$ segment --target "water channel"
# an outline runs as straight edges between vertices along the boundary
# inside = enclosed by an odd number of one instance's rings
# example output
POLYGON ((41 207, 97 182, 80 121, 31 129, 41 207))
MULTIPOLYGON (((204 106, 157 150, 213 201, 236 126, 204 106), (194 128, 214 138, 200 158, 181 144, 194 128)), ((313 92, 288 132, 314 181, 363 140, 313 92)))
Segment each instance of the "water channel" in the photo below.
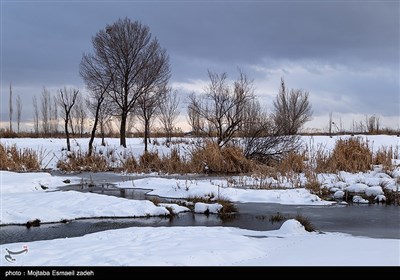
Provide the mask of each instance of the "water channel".
MULTIPOLYGON (((313 206, 284 205, 269 203, 235 203, 238 210, 238 214, 225 216, 196 214, 189 212, 170 217, 128 218, 85 219, 75 220, 65 223, 43 224, 39 227, 26 228, 25 226, 9 225, 0 227, 0 244, 41 240, 81 236, 90 233, 113 229, 132 227, 150 226, 154 227, 169 226, 228 226, 261 231, 278 229, 283 222, 271 222, 270 217, 278 213, 284 216, 293 217, 300 214, 308 218, 319 231, 326 232, 341 232, 359 236, 364 236, 376 238, 393 238, 400 239, 400 214, 398 206, 374 205, 349 205, 313 206)), ((115 182, 132 179, 134 178, 111 173, 82 173, 77 176, 83 179, 81 183, 60 188, 60 191, 74 190, 123 197, 130 199, 149 199, 153 197, 146 194, 149 190, 131 189, 120 189, 113 186, 115 182)), ((163 202, 171 199, 158 198, 163 202)))

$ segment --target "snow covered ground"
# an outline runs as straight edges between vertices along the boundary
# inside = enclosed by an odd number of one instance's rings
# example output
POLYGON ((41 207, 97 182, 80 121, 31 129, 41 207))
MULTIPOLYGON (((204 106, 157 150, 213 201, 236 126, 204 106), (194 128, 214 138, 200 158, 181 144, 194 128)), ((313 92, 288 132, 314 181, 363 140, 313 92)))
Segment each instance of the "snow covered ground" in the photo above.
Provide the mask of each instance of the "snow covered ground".
POLYGON ((28 252, 18 255, 13 255, 15 262, 9 262, 1 257, 1 266, 149 266, 184 266, 188 265, 195 266, 300 266, 304 265, 321 266, 400 266, 399 240, 391 239, 375 239, 351 236, 339 233, 308 233, 296 220, 287 220, 279 230, 263 232, 224 227, 165 227, 161 228, 145 227, 134 227, 107 231, 90 234, 80 237, 1 245, 1 252, 5 255, 7 249, 14 252, 27 248, 28 252))
POLYGON ((249 202, 272 203, 306 205, 329 205, 334 202, 323 201, 317 196, 312 194, 307 190, 303 188, 271 190, 241 189, 237 188, 227 187, 227 180, 185 180, 177 179, 155 178, 145 178, 136 180, 132 182, 121 182, 117 184, 118 187, 127 188, 131 188, 148 189, 153 190, 147 194, 162 196, 160 197, 174 198, 203 197, 208 196, 216 199, 221 198, 229 200, 233 202, 249 202))
POLYGON ((33 220, 38 219, 42 222, 58 222, 64 220, 69 220, 78 218, 99 217, 129 217, 166 215, 170 212, 164 207, 158 207, 149 201, 130 200, 116 197, 90 193, 83 193, 75 191, 54 191, 55 187, 65 185, 64 178, 52 176, 47 173, 17 173, 4 171, 0 171, 1 187, 1 209, 0 224, 22 224, 33 220), (48 188, 44 191, 43 187, 48 188))
MULTIPOLYGON (((297 221, 289 220, 284 223, 280 230, 263 232, 224 227, 167 227, 163 228, 137 227, 99 232, 80 237, 0 245, 3 256, 9 251, 21 251, 26 245, 29 251, 25 254, 15 255, 15 262, 9 263, 2 256, 1 265, 33 266, 38 265, 199 265, 299 265, 400 265, 400 239, 376 239, 352 236, 340 233, 307 233, 297 221)), ((189 210, 176 204, 162 204, 156 207, 152 202, 132 200, 96 194, 71 191, 57 191, 55 187, 64 186, 66 177, 51 176, 47 173, 19 173, 0 171, 1 201, 1 211, 0 224, 25 223, 30 220, 38 219, 42 222, 54 222, 79 218, 98 217, 125 217, 163 215, 169 214, 168 208, 177 213, 189 210)), ((198 180, 153 177, 118 183, 119 187, 149 189, 151 194, 172 198, 186 198, 192 196, 205 196, 228 199, 235 202, 255 202, 306 205, 327 205, 332 203, 324 201, 303 188, 294 188, 290 182, 270 182, 284 185, 289 188, 268 190, 246 189, 246 185, 257 184, 257 178, 247 177, 231 177, 226 179, 198 180), (238 184, 234 184, 231 180, 237 180, 238 184)), ((399 186, 394 177, 400 176, 399 166, 391 177, 377 169, 367 173, 352 174, 344 172, 336 174, 318 174, 318 179, 323 188, 327 188, 337 198, 341 198, 346 191, 356 192, 363 203, 362 195, 372 195, 383 200, 383 187, 394 190, 399 186)), ((7 145, 16 144, 18 148, 31 148, 41 153, 42 167, 56 169, 57 161, 65 155, 65 139, 0 139, 0 143, 7 145)), ((106 139, 108 146, 102 148, 96 138, 96 149, 105 153, 112 151, 112 156, 117 158, 129 153, 139 157, 143 152, 142 139, 127 139, 128 148, 124 149, 118 146, 119 139, 106 139)), ((374 151, 381 147, 392 147, 400 154, 400 138, 393 136, 364 136, 374 151)), ((333 148, 338 137, 314 136, 303 137, 304 145, 315 150, 324 147, 327 151, 333 148)), ((73 149, 86 151, 88 139, 72 139, 73 149)), ((157 151, 162 155, 170 152, 170 148, 163 145, 151 145, 150 150, 157 151)), ((67 176, 71 183, 78 183, 80 178, 67 176)), ((305 174, 299 174, 300 185, 305 183, 305 174)), ((188 144, 174 145, 184 152, 188 144)), ((209 206, 198 204, 197 208, 200 212, 209 206)), ((339 136, 344 139, 350 136, 339 136)))
MULTIPOLYGON (((43 222, 55 222, 80 218, 99 217, 124 217, 155 216, 169 214, 167 207, 178 213, 189 209, 175 205, 165 205, 155 206, 152 202, 127 199, 92 193, 84 193, 76 191, 57 191, 56 187, 65 186, 65 177, 52 176, 47 173, 19 173, 4 171, 0 171, 1 189, 1 211, 0 224, 22 224, 37 219, 43 222)), ((193 196, 205 197, 210 195, 231 200, 237 202, 268 202, 286 204, 309 205, 327 205, 333 202, 323 201, 317 196, 304 189, 270 190, 251 190, 230 188, 223 185, 227 181, 221 180, 203 180, 189 181, 176 179, 146 178, 133 181, 117 183, 118 187, 132 187, 144 189, 155 189, 149 193, 171 198, 187 198, 193 196)), ((68 177, 73 184, 80 181, 78 177, 68 177)))
MULTIPOLYGON (((19 148, 29 148, 39 152, 42 160, 41 164, 43 168, 56 169, 57 161, 65 156, 66 151, 66 140, 57 138, 1 138, 0 143, 7 146, 15 144, 19 148)), ((127 148, 125 149, 119 146, 119 138, 106 138, 106 148, 100 145, 102 139, 96 138, 94 144, 95 150, 104 154, 110 155, 117 161, 125 155, 133 155, 138 158, 144 151, 143 138, 127 138, 127 148)), ((328 136, 302 136, 303 146, 308 148, 309 151, 315 151, 322 148, 328 151, 333 149, 337 140, 352 137, 349 135, 335 136, 331 138, 328 136)), ((188 148, 195 140, 190 138, 175 138, 169 148, 164 145, 165 139, 161 138, 149 145, 149 151, 158 151, 160 155, 169 154, 172 148, 178 148, 183 156, 188 148)), ((359 137, 364 139, 372 150, 375 151, 382 147, 390 147, 397 148, 398 155, 400 158, 400 138, 395 136, 383 135, 364 135, 359 137)), ((71 141, 71 147, 73 150, 86 152, 88 147, 88 138, 73 138, 71 141)))

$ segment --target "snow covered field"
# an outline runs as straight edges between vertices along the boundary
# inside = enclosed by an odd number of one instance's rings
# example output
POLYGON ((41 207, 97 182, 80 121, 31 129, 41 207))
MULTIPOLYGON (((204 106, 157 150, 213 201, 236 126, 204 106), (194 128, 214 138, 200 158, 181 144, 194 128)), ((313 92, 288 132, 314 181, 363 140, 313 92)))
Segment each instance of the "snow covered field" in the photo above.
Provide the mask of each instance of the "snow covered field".
MULTIPOLYGON (((400 239, 377 239, 352 236, 340 233, 307 233, 297 221, 287 220, 278 231, 253 231, 236 228, 220 227, 136 227, 99 232, 79 237, 1 245, 1 252, 22 250, 23 246, 29 248, 28 253, 15 256, 17 261, 10 263, 1 258, 1 265, 33 266, 38 265, 205 265, 364 265, 400 265, 400 239)), ((0 171, 1 201, 0 225, 21 224, 38 218, 41 222, 55 222, 80 218, 99 217, 130 217, 168 215, 167 207, 176 213, 189 210, 178 205, 162 204, 155 206, 151 201, 133 200, 97 194, 72 191, 59 191, 55 188, 69 184, 64 182, 67 178, 73 183, 80 183, 79 177, 53 176, 47 173, 19 173, 0 171)), ((304 188, 295 188, 290 184, 283 182, 287 189, 250 189, 244 187, 256 183, 257 178, 236 176, 218 179, 196 179, 160 178, 155 174, 149 178, 137 179, 133 181, 117 182, 117 187, 149 189, 151 194, 171 198, 186 198, 196 196, 222 198, 237 202, 274 203, 296 205, 329 205, 333 202, 324 201, 304 188)), ((318 179, 323 188, 327 188, 338 199, 347 191, 376 196, 378 200, 383 199, 383 187, 394 190, 399 186, 394 177, 400 176, 400 167, 396 168, 391 177, 378 169, 365 173, 318 174, 318 179)), ((31 148, 42 154, 42 167, 56 169, 57 160, 65 156, 65 139, 0 139, 3 146, 16 144, 18 148, 31 148)), ((107 139, 108 146, 102 148, 96 138, 97 149, 105 152, 113 150, 114 156, 122 156, 125 152, 139 157, 143 152, 142 139, 127 139, 128 148, 124 149, 118 146, 119 139, 107 139)), ((381 147, 392 147, 399 153, 400 140, 397 136, 364 136, 374 151, 381 147)), ((338 137, 315 136, 303 137, 304 145, 316 150, 322 146, 328 150, 333 148, 338 137)), ((72 148, 86 151, 88 139, 73 139, 72 148)), ((170 152, 170 148, 163 145, 153 145, 150 150, 157 150, 162 155, 170 152)), ((305 183, 304 174, 299 174, 300 185, 305 183)), ((178 144, 183 153, 188 144, 178 144)), ((209 206, 198 204, 195 208, 202 209, 209 206)), ((364 202, 360 196, 359 202, 364 202)), ((282 182, 270 181, 277 184, 282 182)))
POLYGON ((299 266, 304 265, 321 266, 400 266, 399 252, 400 240, 388 239, 376 239, 356 237, 339 233, 331 233, 323 234, 306 232, 302 226, 295 220, 288 220, 277 231, 252 231, 235 228, 219 227, 165 227, 161 228, 145 227, 136 227, 106 231, 86 235, 81 237, 21 243, 5 244, 0 247, 3 253, 7 249, 13 251, 22 250, 23 246, 29 249, 27 253, 14 256, 16 262, 8 262, 1 258, 1 265, 30 266, 151 266, 246 266, 250 265, 261 266, 299 266))
MULTIPOLYGON (((52 169, 56 169, 57 161, 65 156, 66 143, 66 139, 52 138, 2 138, 0 143, 7 146, 15 144, 19 148, 29 148, 39 152, 42 156, 42 167, 52 169)), ((106 138, 106 148, 100 145, 102 139, 96 138, 94 144, 96 150, 103 153, 114 151, 113 154, 117 159, 125 153, 137 157, 143 154, 144 146, 142 138, 127 138, 127 149, 119 147, 119 138, 106 138)), ((307 146, 311 150, 315 150, 322 148, 330 152, 334 147, 337 139, 346 139, 350 137, 348 134, 343 136, 334 136, 331 138, 327 136, 302 136, 303 146, 307 146)), ((364 139, 374 152, 382 147, 399 147, 398 152, 400 158, 400 138, 395 136, 381 135, 364 135, 359 137, 364 139)), ((166 139, 157 139, 157 145, 153 144, 149 145, 149 151, 158 151, 160 155, 169 154, 172 147, 179 148, 183 155, 194 139, 188 138, 177 138, 173 140, 178 144, 173 144, 169 147, 162 145, 166 139)), ((71 141, 71 147, 73 150, 87 152, 89 138, 73 138, 71 141)))

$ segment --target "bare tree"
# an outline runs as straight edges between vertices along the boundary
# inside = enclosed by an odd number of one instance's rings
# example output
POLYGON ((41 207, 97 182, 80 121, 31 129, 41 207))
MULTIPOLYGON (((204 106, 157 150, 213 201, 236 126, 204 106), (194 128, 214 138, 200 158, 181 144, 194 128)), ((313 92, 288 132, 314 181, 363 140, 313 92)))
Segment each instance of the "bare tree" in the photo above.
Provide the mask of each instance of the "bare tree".
POLYGON ((107 92, 107 96, 112 102, 113 114, 120 117, 120 144, 126 148, 126 123, 128 115, 134 108, 137 100, 141 95, 154 91, 158 88, 166 86, 170 76, 169 58, 165 50, 160 45, 157 39, 152 37, 149 27, 137 21, 132 22, 129 18, 119 20, 111 25, 107 25, 105 29, 99 31, 92 40, 94 50, 94 54, 84 54, 82 60, 81 65, 92 64, 87 69, 96 73, 101 73, 106 81, 111 80, 110 88, 107 92))
POLYGON ((298 89, 294 89, 288 90, 285 85, 283 78, 281 80, 281 87, 279 92, 274 103, 274 115, 275 123, 282 129, 282 133, 289 135, 297 134, 299 130, 305 123, 311 119, 312 114, 311 105, 309 102, 309 92, 302 90, 298 89))
POLYGON ((148 141, 150 141, 150 132, 151 126, 154 120, 154 116, 156 115, 160 103, 163 99, 166 91, 165 87, 161 88, 158 88, 154 91, 148 92, 138 97, 137 102, 137 107, 135 111, 138 118, 142 123, 144 128, 144 145, 145 143, 144 151, 147 152, 148 150, 148 141))
POLYGON ((34 130, 36 135, 38 136, 39 134, 39 112, 37 98, 35 94, 32 99, 33 102, 34 112, 33 120, 34 124, 34 130))
POLYGON ((274 121, 274 116, 263 111, 257 99, 253 101, 248 103, 245 113, 245 120, 243 123, 243 140, 244 154, 246 158, 258 161, 263 163, 267 163, 281 159, 285 154, 298 148, 300 144, 298 135, 287 135, 281 132, 282 128, 274 121))
POLYGON ((333 116, 331 111, 329 114, 329 122, 328 127, 329 131, 329 135, 332 139, 332 132, 333 116))
POLYGON ((166 134, 168 144, 171 140, 172 135, 174 128, 176 124, 177 117, 178 117, 180 112, 179 112, 178 108, 180 100, 177 96, 177 92, 176 91, 172 92, 170 88, 164 96, 164 98, 160 104, 160 114, 159 119, 161 123, 166 134))
POLYGON ((68 127, 70 119, 71 112, 76 102, 77 97, 79 93, 79 90, 71 89, 67 89, 65 86, 64 89, 59 89, 59 94, 57 98, 57 101, 59 105, 62 109, 62 116, 64 120, 64 127, 66 136, 67 146, 67 150, 69 151, 71 150, 70 145, 70 140, 68 127))
POLYGON ((201 135, 202 131, 206 130, 205 129, 205 125, 204 121, 199 114, 197 109, 200 105, 200 101, 194 93, 192 93, 189 98, 190 101, 187 110, 188 122, 192 129, 192 133, 197 137, 201 135))
POLYGON ((44 86, 43 88, 40 101, 41 105, 40 110, 42 119, 41 120, 42 125, 43 133, 47 135, 50 131, 50 114, 51 98, 50 93, 44 86))
POLYGON ((22 104, 20 96, 18 95, 16 99, 17 113, 17 130, 19 134, 20 131, 20 126, 22 110, 22 104))
POLYGON ((216 142, 220 148, 230 142, 237 132, 239 132, 243 121, 243 114, 247 104, 253 97, 253 88, 252 83, 241 70, 239 77, 231 88, 227 83, 227 75, 224 73, 220 75, 209 72, 210 83, 204 95, 197 98, 193 94, 190 98, 189 108, 197 115, 204 120, 206 125, 204 131, 209 137, 216 137, 216 142))
POLYGON ((85 105, 84 99, 80 93, 77 97, 76 104, 73 109, 72 112, 73 118, 75 122, 74 129, 74 131, 82 137, 85 129, 85 124, 87 116, 87 113, 85 105))
POLYGON ((11 134, 12 130, 12 118, 13 112, 12 95, 12 86, 10 82, 9 91, 9 130, 11 134))
POLYGON ((380 120, 379 116, 373 115, 369 117, 366 114, 366 128, 368 133, 373 134, 373 133, 377 134, 379 133, 380 125, 380 120))
POLYGON ((136 117, 137 117, 135 113, 136 112, 130 112, 128 115, 127 119, 126 132, 128 133, 127 135, 133 134, 132 133, 135 127, 136 117))
MULTIPOLYGON (((91 134, 89 142, 88 156, 92 156, 94 138, 95 138, 98 125, 100 125, 100 131, 102 139, 102 145, 105 146, 105 124, 110 117, 110 113, 108 110, 109 106, 107 106, 105 96, 106 98, 106 92, 108 88, 109 84, 102 89, 93 88, 89 93, 86 103, 90 113, 94 118, 94 122, 91 130, 91 134)), ((90 89, 90 84, 88 86, 90 89)))
POLYGON ((52 120, 53 122, 51 126, 52 126, 51 131, 57 134, 58 132, 58 122, 59 124, 58 115, 58 107, 57 100, 56 96, 53 96, 53 103, 51 115, 52 115, 52 120))
POLYGON ((80 74, 89 90, 89 94, 86 103, 91 114, 94 118, 93 127, 92 125, 88 149, 88 156, 92 156, 94 138, 95 138, 98 125, 100 125, 100 131, 102 138, 102 145, 105 145, 104 136, 105 138, 105 124, 110 116, 110 106, 107 102, 107 93, 110 89, 111 83, 112 83, 115 71, 108 75, 109 69, 105 69, 99 61, 95 57, 88 55, 83 55, 80 65, 80 74))

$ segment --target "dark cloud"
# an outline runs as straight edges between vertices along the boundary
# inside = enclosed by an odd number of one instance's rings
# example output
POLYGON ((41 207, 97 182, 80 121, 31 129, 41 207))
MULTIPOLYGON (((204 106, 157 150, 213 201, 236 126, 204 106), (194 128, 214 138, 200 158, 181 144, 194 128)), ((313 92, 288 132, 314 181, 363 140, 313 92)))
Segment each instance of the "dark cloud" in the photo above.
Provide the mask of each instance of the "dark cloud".
MULTIPOLYGON (((174 81, 186 82, 190 79, 206 79, 207 68, 218 72, 227 71, 235 74, 238 66, 243 68, 254 65, 284 69, 280 61, 290 61, 299 65, 305 61, 316 61, 315 72, 309 71, 309 77, 325 75, 318 65, 343 65, 352 71, 364 72, 368 69, 382 68, 389 72, 390 80, 376 80, 377 84, 371 87, 371 77, 357 77, 354 83, 342 75, 332 77, 330 89, 312 80, 306 88, 328 92, 340 90, 350 96, 347 100, 363 100, 362 105, 355 105, 353 110, 369 111, 374 104, 374 96, 379 91, 386 101, 395 100, 389 106, 391 114, 396 114, 396 107, 399 103, 399 87, 398 83, 399 69, 399 2, 393 1, 248 1, 184 1, 133 2, 103 1, 54 1, 28 2, 3 2, 1 15, 2 31, 2 90, 11 81, 16 85, 40 89, 43 85, 56 86, 66 84, 83 85, 78 73, 79 63, 83 52, 91 52, 91 38, 99 30, 121 17, 128 17, 148 25, 170 55, 174 81)), ((7 115, 4 111, 6 102, 2 102, 2 120, 7 115)), ((254 78, 266 78, 255 73, 254 78)), ((24 94, 33 95, 26 90, 24 94)))

